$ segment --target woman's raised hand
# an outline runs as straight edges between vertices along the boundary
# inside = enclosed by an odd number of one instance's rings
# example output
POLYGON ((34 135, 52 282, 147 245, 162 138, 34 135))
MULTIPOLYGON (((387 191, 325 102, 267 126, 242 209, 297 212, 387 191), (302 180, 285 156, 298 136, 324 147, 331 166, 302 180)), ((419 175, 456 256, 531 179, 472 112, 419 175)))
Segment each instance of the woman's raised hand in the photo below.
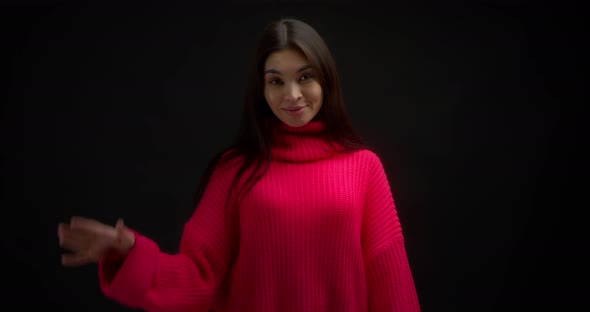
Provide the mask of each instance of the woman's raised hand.
POLYGON ((79 266, 91 263, 96 263, 101 260, 106 258, 113 259, 123 259, 127 254, 135 242, 134 234, 124 226, 123 220, 119 219, 114 227, 95 220, 76 216, 71 218, 70 223, 59 223, 58 228, 59 243, 62 248, 72 251, 70 253, 62 255, 62 265, 67 266, 79 266))

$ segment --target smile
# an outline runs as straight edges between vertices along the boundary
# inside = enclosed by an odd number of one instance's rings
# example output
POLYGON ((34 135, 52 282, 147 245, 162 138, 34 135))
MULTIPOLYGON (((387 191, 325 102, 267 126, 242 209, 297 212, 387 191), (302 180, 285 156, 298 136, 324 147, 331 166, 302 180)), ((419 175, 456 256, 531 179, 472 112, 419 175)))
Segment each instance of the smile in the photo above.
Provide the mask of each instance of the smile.
POLYGON ((290 115, 297 115, 301 114, 304 110, 303 109, 307 106, 297 106, 299 107, 295 107, 283 108, 284 112, 285 111, 290 115))
POLYGON ((297 106, 299 107, 295 107, 283 108, 283 110, 294 112, 294 111, 298 111, 305 107, 306 106, 297 106))

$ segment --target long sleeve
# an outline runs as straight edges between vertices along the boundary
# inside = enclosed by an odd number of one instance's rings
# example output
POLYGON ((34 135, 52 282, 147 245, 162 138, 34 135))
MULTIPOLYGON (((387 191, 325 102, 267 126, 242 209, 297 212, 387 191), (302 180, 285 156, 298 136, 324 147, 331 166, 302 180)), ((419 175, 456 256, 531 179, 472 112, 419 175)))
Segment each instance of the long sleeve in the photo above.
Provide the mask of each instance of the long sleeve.
POLYGON ((106 296, 124 305, 147 311, 210 311, 215 296, 220 291, 230 266, 230 262, 236 251, 238 242, 237 214, 225 209, 225 202, 229 187, 235 173, 234 166, 227 164, 215 170, 195 211, 184 227, 181 239, 179 253, 174 255, 161 252, 155 242, 136 232, 136 243, 122 263, 99 262, 99 278, 101 289, 106 296))
POLYGON ((369 174, 363 216, 362 233, 361 233, 366 271, 367 281, 369 311, 382 312, 386 311, 407 312, 415 312, 420 311, 418 299, 405 248, 403 234, 389 184, 383 167, 379 159, 375 156, 369 166, 369 174))

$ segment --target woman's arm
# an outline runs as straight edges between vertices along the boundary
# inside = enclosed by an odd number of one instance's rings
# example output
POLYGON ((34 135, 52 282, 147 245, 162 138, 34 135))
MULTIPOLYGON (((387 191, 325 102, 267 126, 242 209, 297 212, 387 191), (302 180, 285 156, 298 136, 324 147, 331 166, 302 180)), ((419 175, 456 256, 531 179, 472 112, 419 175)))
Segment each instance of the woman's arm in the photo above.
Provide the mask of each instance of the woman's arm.
POLYGON ((127 306, 149 311, 210 311, 214 297, 218 293, 228 271, 231 259, 237 249, 238 240, 237 213, 225 208, 226 199, 231 181, 236 171, 234 167, 228 164, 215 170, 195 211, 184 227, 178 254, 167 254, 160 251, 156 243, 137 232, 134 232, 135 243, 123 261, 105 259, 99 263, 99 278, 102 291, 108 297, 127 306))
POLYGON ((418 312, 420 309, 417 295, 404 244, 404 238, 389 184, 383 167, 377 156, 373 155, 369 171, 366 197, 363 215, 362 240, 366 271, 369 306, 369 311, 380 311, 418 312))

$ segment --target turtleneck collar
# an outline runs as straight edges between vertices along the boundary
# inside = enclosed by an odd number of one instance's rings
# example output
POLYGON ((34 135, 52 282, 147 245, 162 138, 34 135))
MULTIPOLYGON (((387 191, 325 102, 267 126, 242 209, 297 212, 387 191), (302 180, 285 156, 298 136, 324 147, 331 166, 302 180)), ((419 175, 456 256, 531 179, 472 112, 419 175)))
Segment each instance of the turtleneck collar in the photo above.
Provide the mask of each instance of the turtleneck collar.
POLYGON ((318 120, 313 120, 301 127, 292 127, 275 118, 271 118, 273 119, 271 128, 273 132, 273 137, 271 145, 271 156, 273 160, 293 162, 307 162, 319 160, 331 157, 344 149, 342 146, 334 142, 329 142, 323 136, 325 128, 324 123, 318 120))

